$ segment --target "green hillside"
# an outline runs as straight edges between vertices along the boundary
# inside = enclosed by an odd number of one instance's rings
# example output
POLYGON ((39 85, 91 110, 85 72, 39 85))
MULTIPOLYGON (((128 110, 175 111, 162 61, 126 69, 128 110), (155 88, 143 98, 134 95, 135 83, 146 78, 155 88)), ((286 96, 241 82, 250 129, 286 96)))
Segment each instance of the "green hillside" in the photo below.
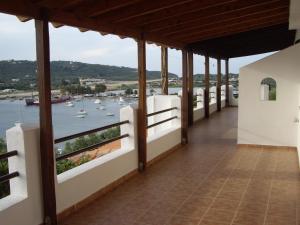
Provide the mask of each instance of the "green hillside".
MULTIPOLYGON (((63 80, 73 80, 79 78, 100 78, 108 80, 117 81, 130 81, 138 79, 137 72, 137 68, 121 67, 104 65, 96 64, 90 64, 78 62, 62 61, 51 61, 51 72, 52 86, 58 84, 63 80)), ((4 83, 9 84, 11 81, 11 79, 21 79, 22 83, 34 82, 36 78, 36 61, 16 60, 7 60, 5 61, 0 61, 0 83, 4 83)), ((159 79, 161 75, 160 71, 147 71, 147 79, 151 80, 154 79, 159 79)), ((169 76, 174 79, 177 75, 170 73, 169 76)))

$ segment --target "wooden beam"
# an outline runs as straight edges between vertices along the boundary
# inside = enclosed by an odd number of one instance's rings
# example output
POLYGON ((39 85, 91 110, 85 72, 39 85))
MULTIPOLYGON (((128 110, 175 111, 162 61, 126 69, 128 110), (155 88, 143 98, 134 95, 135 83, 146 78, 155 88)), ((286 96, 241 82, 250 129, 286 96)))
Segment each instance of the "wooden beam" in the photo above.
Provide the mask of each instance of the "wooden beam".
POLYGON ((138 51, 138 74, 139 90, 138 95, 139 93, 138 108, 138 165, 139 171, 143 171, 146 169, 147 161, 147 108, 146 85, 146 47, 145 40, 138 39, 137 43, 138 51))
POLYGON ((188 86, 188 120, 189 126, 192 126, 193 124, 194 105, 193 104, 193 73, 194 75, 193 66, 193 52, 189 51, 188 52, 188 67, 187 69, 188 73, 188 77, 187 75, 188 81, 187 80, 188 86))
MULTIPOLYGON (((194 39, 189 38, 189 40, 184 40, 192 44, 196 42, 199 42, 213 39, 230 36, 234 35, 238 35, 242 33, 247 32, 255 31, 261 29, 266 29, 273 26, 280 26, 286 24, 286 18, 284 18, 281 22, 279 21, 271 21, 273 22, 267 21, 263 22, 258 24, 245 26, 246 27, 229 28, 225 31, 219 31, 213 32, 209 34, 204 34, 201 36, 197 35, 192 38, 194 39)), ((286 34, 289 32, 285 31, 285 35, 286 34)), ((272 41, 274 40, 269 40, 272 41)))
POLYGON ((141 2, 143 0, 108 0, 110 1, 104 0, 97 0, 92 5, 90 1, 86 1, 82 4, 79 5, 79 7, 74 8, 74 12, 75 12, 80 15, 85 16, 94 17, 99 16, 108 12, 126 7, 127 6, 132 5, 135 3, 141 2))
POLYGON ((225 61, 225 80, 226 92, 225 97, 226 95, 226 105, 228 108, 229 104, 229 61, 228 57, 225 61))
MULTIPOLYGON (((207 20, 210 21, 220 21, 214 18, 225 18, 232 17, 244 14, 248 14, 250 12, 263 10, 267 8, 271 9, 276 8, 283 6, 289 7, 289 0, 272 0, 264 1, 256 0, 242 1, 221 1, 215 4, 209 2, 205 5, 206 1, 196 1, 198 6, 190 4, 193 9, 182 8, 183 6, 177 9, 181 14, 174 12, 165 11, 166 16, 160 15, 157 13, 150 15, 159 21, 151 22, 151 18, 143 17, 143 23, 147 23, 142 27, 149 32, 159 32, 163 30, 168 29, 175 28, 179 26, 183 26, 187 27, 196 23, 201 24, 205 24, 207 20)), ((132 21, 134 25, 134 21, 132 21)))
POLYGON ((124 21, 122 21, 118 22, 124 24, 129 24, 132 26, 138 26, 146 28, 144 29, 150 31, 151 26, 156 24, 156 28, 160 26, 160 24, 162 25, 167 21, 179 22, 182 18, 181 16, 187 16, 188 14, 202 10, 204 11, 212 7, 220 7, 225 4, 231 3, 237 1, 235 0, 219 0, 216 2, 215 0, 211 0, 201 1, 195 0, 193 1, 184 3, 179 7, 176 5, 171 7, 166 10, 161 10, 150 14, 144 15, 137 20, 135 18, 124 21))
POLYGON ((198 42, 192 44, 187 47, 196 53, 203 55, 207 54, 213 57, 217 58, 219 57, 225 59, 227 58, 243 56, 280 50, 289 46, 293 44, 295 33, 294 31, 288 31, 288 23, 282 24, 270 27, 243 32, 238 34, 230 35, 198 42))
POLYGON ((39 6, 44 7, 48 7, 52 9, 66 9, 70 7, 72 7, 85 0, 53 0, 38 0, 36 1, 35 1, 39 6))
POLYGON ((289 9, 288 6, 280 6, 276 8, 267 8, 259 10, 259 11, 251 8, 251 10, 250 11, 248 7, 246 10, 243 10, 236 14, 232 15, 228 15, 228 13, 225 17, 224 15, 216 16, 212 19, 213 18, 209 18, 200 20, 196 20, 192 22, 189 23, 188 26, 186 24, 178 25, 180 26, 165 28, 163 34, 166 36, 170 36, 179 34, 185 32, 192 32, 196 30, 203 30, 207 28, 219 26, 221 26, 221 27, 225 24, 237 23, 241 21, 251 20, 252 19, 263 18, 268 15, 276 15, 285 13, 287 14, 289 9))
POLYGON ((209 118, 210 110, 209 112, 210 95, 210 79, 209 62, 209 56, 206 55, 205 58, 205 78, 204 82, 205 86, 204 93, 204 101, 205 117, 208 118, 209 118))
POLYGON ((192 0, 163 0, 165 1, 157 0, 152 0, 150 1, 143 1, 139 4, 130 5, 130 6, 104 14, 97 18, 101 19, 115 23, 126 21, 130 19, 134 19, 151 13, 157 12, 161 10, 166 10, 171 7, 176 6, 180 7, 180 5, 185 4, 183 3, 194 1, 192 0))
POLYGON ((259 17, 251 17, 244 20, 237 19, 237 20, 232 21, 229 23, 221 21, 214 23, 214 26, 208 26, 204 25, 190 32, 177 34, 176 37, 180 40, 190 40, 191 37, 194 37, 200 34, 201 35, 208 35, 213 34, 217 32, 221 32, 228 31, 228 29, 237 29, 244 28, 244 29, 250 26, 260 26, 260 24, 272 23, 273 22, 282 23, 283 19, 287 21, 288 21, 288 12, 283 12, 279 11, 276 13, 263 15, 259 17))
POLYGON ((36 36, 36 44, 37 66, 39 96, 40 132, 41 170, 42 179, 43 201, 44 216, 44 220, 45 224, 53 225, 57 225, 56 210, 56 204, 55 183, 54 172, 55 170, 54 159, 53 133, 52 126, 51 95, 50 63, 49 33, 48 20, 35 20, 36 36))
POLYGON ((188 142, 188 77, 187 72, 188 74, 187 67, 187 50, 183 49, 182 52, 182 87, 181 106, 181 143, 183 144, 187 144, 188 142))
MULTIPOLYGON (((136 39, 141 38, 142 29, 120 26, 98 19, 80 16, 73 13, 57 9, 52 9, 47 9, 48 19, 49 22, 53 22, 57 24, 61 24, 70 26, 83 28, 94 31, 101 32, 129 37, 136 39)), ((0 2, 0 12, 21 16, 27 17, 31 17, 35 19, 40 19, 40 7, 36 4, 34 4, 28 1, 25 2, 20 0, 4 0, 0 2)), ((159 44, 164 45, 178 49, 182 48, 184 45, 184 43, 178 42, 172 38, 166 39, 156 34, 144 34, 143 36, 144 40, 152 41, 159 44)))
POLYGON ((258 29, 275 25, 281 24, 287 22, 288 18, 288 14, 279 15, 267 15, 264 19, 258 18, 248 21, 241 21, 236 23, 230 24, 224 24, 223 27, 214 27, 199 31, 197 31, 176 37, 177 38, 183 42, 193 43, 194 42, 210 39, 215 38, 222 36, 230 35, 242 32, 248 31, 254 29, 258 29))
POLYGON ((219 57, 217 60, 217 76, 216 93, 217 107, 217 111, 221 111, 221 86, 222 82, 221 73, 221 60, 219 57))
POLYGON ((162 94, 167 95, 168 95, 168 48, 164 46, 161 46, 161 69, 162 89, 162 94))

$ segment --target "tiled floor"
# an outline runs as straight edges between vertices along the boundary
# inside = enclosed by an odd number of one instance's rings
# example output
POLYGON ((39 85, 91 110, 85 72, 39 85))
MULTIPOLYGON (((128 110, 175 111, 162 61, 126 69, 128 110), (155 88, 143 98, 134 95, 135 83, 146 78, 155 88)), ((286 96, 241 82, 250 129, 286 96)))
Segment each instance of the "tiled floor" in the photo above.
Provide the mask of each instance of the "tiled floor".
POLYGON ((195 125, 190 131, 190 141, 187 146, 173 153, 163 160, 148 168, 147 172, 136 176, 115 190, 88 207, 75 214, 66 220, 62 225, 293 225, 300 224, 299 171, 296 151, 288 149, 236 148, 237 109, 229 108, 213 115, 210 120, 205 120, 195 125))

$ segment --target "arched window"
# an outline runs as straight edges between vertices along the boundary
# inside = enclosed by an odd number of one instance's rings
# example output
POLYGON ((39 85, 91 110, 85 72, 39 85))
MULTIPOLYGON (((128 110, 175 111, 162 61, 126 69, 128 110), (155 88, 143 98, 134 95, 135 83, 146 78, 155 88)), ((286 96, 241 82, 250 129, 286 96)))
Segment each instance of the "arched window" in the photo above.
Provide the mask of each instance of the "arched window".
POLYGON ((261 82, 261 100, 264 101, 275 101, 276 99, 276 81, 272 78, 264 78, 261 82))

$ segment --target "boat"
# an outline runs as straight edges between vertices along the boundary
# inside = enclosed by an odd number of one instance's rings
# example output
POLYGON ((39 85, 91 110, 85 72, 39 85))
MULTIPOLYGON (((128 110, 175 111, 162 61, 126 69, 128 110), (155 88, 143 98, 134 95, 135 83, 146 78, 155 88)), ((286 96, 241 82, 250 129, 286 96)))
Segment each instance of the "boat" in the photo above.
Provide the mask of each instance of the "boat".
POLYGON ((105 110, 106 108, 102 106, 100 108, 101 110, 105 110))
POLYGON ((114 116, 114 114, 109 112, 105 115, 108 116, 114 116))
POLYGON ((74 103, 70 101, 68 101, 67 103, 66 101, 66 106, 70 107, 74 107, 74 103))
POLYGON ((77 95, 73 97, 74 101, 78 102, 82 100, 83 97, 81 95, 77 95))
POLYGON ((92 94, 84 94, 84 97, 94 97, 94 95, 92 94))
MULTIPOLYGON (((70 100, 72 98, 69 96, 65 96, 57 97, 59 96, 55 96, 51 98, 51 104, 56 104, 66 102, 70 100)), ((29 106, 35 105, 39 105, 39 100, 34 98, 26 98, 25 101, 26 105, 29 106)))
POLYGON ((101 104, 101 100, 99 99, 97 99, 93 102, 96 104, 101 104))
POLYGON ((119 102, 124 102, 124 101, 123 97, 120 97, 119 100, 119 102))
POLYGON ((80 114, 75 116, 78 118, 85 118, 87 116, 83 114, 80 114))
POLYGON ((82 109, 76 113, 79 115, 87 115, 88 113, 83 109, 82 109))

